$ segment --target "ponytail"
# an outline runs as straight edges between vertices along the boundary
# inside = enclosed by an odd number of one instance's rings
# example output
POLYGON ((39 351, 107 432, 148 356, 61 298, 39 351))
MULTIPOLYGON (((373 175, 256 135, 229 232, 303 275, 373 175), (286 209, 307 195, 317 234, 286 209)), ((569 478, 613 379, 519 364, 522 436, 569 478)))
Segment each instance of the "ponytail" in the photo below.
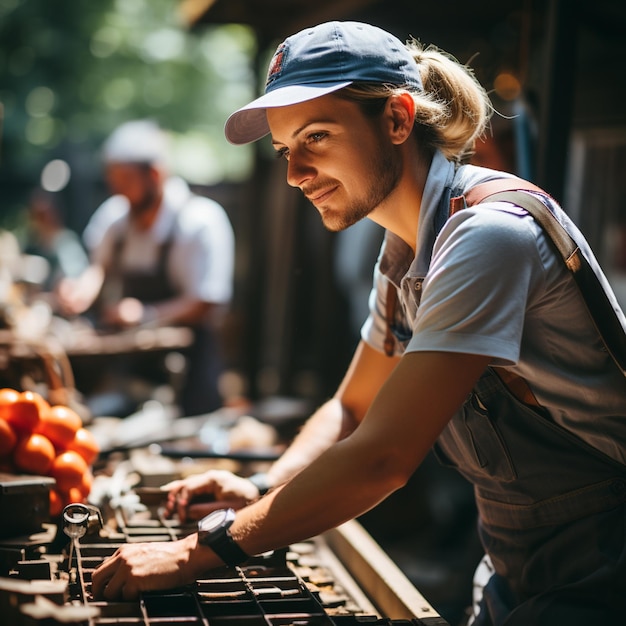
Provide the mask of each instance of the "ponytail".
MULTIPOLYGON (((459 163, 467 159, 473 153, 475 141, 484 134, 493 111, 493 107, 486 91, 480 84, 469 67, 462 65, 453 57, 433 46, 425 48, 415 40, 411 40, 407 45, 419 67, 423 84, 423 91, 411 90, 415 104, 415 128, 420 147, 428 151, 440 150, 448 159, 459 163)), ((383 110, 386 99, 404 86, 369 83, 354 83, 336 93, 341 97, 358 102, 368 115, 377 115, 383 110)))
POLYGON ((407 45, 420 69, 423 85, 423 92, 414 94, 416 108, 415 123, 424 129, 426 137, 430 137, 431 147, 439 149, 450 160, 461 161, 469 156, 473 151, 475 141, 483 135, 493 112, 493 107, 487 93, 475 77, 472 70, 438 48, 431 46, 425 48, 418 42, 413 40, 407 45))

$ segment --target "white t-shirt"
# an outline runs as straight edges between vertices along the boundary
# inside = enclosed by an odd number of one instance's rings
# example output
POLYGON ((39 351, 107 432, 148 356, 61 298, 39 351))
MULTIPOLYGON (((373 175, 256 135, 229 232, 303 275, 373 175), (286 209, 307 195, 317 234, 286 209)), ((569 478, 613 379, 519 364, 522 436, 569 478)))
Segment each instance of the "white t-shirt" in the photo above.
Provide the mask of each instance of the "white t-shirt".
MULTIPOLYGON (((382 351, 386 331, 385 304, 388 279, 399 286, 400 309, 399 322, 405 327, 406 341, 396 351, 445 351, 493 356, 491 364, 505 367, 526 380, 540 404, 549 410, 555 421, 622 463, 626 463, 626 379, 612 362, 582 302, 582 297, 572 278, 539 225, 524 211, 508 203, 487 203, 465 209, 452 216, 435 239, 434 219, 446 185, 466 190, 479 182, 507 175, 482 168, 466 166, 457 169, 439 153, 433 161, 425 189, 419 222, 416 255, 395 236, 387 234, 375 271, 375 286, 370 296, 370 315, 362 329, 363 340, 382 351), (418 307, 414 293, 422 296, 418 307)), ((585 247, 585 257, 593 259, 590 251, 585 247)))
POLYGON ((155 223, 146 232, 134 229, 128 219, 128 202, 124 196, 114 196, 106 201, 110 210, 115 212, 111 205, 124 208, 108 227, 92 253, 92 261, 105 267, 109 264, 117 241, 122 234, 126 240, 119 263, 124 270, 140 270, 154 267, 158 261, 161 246, 174 231, 174 239, 168 256, 167 271, 173 287, 182 295, 189 296, 206 302, 227 303, 232 299, 233 288, 235 241, 231 224, 223 207, 214 200, 192 194, 184 181, 174 177, 166 184, 163 203, 155 223))

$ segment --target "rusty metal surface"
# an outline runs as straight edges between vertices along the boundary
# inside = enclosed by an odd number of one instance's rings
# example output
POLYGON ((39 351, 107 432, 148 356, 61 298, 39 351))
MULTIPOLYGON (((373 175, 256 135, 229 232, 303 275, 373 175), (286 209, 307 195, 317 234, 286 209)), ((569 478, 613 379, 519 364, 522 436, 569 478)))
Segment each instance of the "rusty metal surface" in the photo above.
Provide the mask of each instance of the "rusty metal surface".
MULTIPOLYGON (((36 542, 28 547, 26 556, 15 562, 0 577, 0 606, 9 607, 11 626, 64 623, 79 626, 101 626, 113 624, 132 626, 233 626, 237 625, 252 626, 355 626, 366 623, 372 626, 445 626, 446 622, 409 583, 357 522, 351 522, 328 534, 256 557, 238 567, 212 570, 191 585, 163 592, 144 593, 138 602, 110 602, 92 598, 91 577, 95 568, 121 545, 128 542, 171 541, 194 531, 194 526, 163 518, 158 500, 145 499, 146 504, 114 507, 102 529, 79 539, 71 553, 65 544, 58 552, 59 533, 53 546, 36 542)), ((0 553, 7 546, 0 544, 0 553)))

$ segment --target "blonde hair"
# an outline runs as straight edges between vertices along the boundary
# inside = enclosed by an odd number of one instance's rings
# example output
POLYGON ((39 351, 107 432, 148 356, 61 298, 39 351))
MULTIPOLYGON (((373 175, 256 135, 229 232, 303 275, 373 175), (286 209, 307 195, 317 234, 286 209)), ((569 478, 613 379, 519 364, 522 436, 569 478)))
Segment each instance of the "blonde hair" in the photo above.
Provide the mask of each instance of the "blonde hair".
MULTIPOLYGON (((493 113, 493 106, 486 91, 478 81, 470 67, 461 64, 449 54, 433 46, 424 47, 419 41, 412 40, 406 43, 419 67, 423 85, 423 91, 410 90, 415 102, 415 123, 419 141, 425 149, 440 150, 448 159, 458 162, 466 160, 473 152, 476 140, 484 134, 493 113)), ((403 86, 366 83, 355 83, 341 90, 340 96, 359 102, 373 114, 382 110, 385 100, 391 95, 403 90, 403 86)))

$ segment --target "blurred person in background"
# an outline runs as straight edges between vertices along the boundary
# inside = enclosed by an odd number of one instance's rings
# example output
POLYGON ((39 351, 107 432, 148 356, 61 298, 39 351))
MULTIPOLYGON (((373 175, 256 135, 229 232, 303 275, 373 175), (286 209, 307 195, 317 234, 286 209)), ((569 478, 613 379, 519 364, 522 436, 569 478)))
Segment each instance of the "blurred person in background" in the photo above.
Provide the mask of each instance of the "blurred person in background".
POLYGON ((197 415, 217 409, 222 403, 217 384, 222 367, 220 352, 220 328, 232 296, 234 265, 234 234, 225 209, 215 201, 192 193, 184 180, 169 173, 167 134, 151 120, 137 120, 124 123, 112 133, 103 146, 103 158, 107 183, 113 193, 97 210, 86 235, 95 230, 97 236, 91 237, 91 265, 78 279, 65 281, 60 291, 65 311, 75 314, 91 312, 100 328, 121 329, 143 326, 181 325, 193 329, 194 341, 186 353, 187 367, 180 402, 183 415, 197 415))
POLYGON ((47 275, 39 287, 44 291, 51 294, 53 300, 50 304, 56 309, 53 293, 64 278, 74 278, 80 276, 89 265, 89 259, 78 234, 65 226, 62 213, 56 194, 37 188, 30 196, 27 211, 28 222, 25 240, 21 244, 24 254, 42 257, 47 261, 49 268, 47 275))

